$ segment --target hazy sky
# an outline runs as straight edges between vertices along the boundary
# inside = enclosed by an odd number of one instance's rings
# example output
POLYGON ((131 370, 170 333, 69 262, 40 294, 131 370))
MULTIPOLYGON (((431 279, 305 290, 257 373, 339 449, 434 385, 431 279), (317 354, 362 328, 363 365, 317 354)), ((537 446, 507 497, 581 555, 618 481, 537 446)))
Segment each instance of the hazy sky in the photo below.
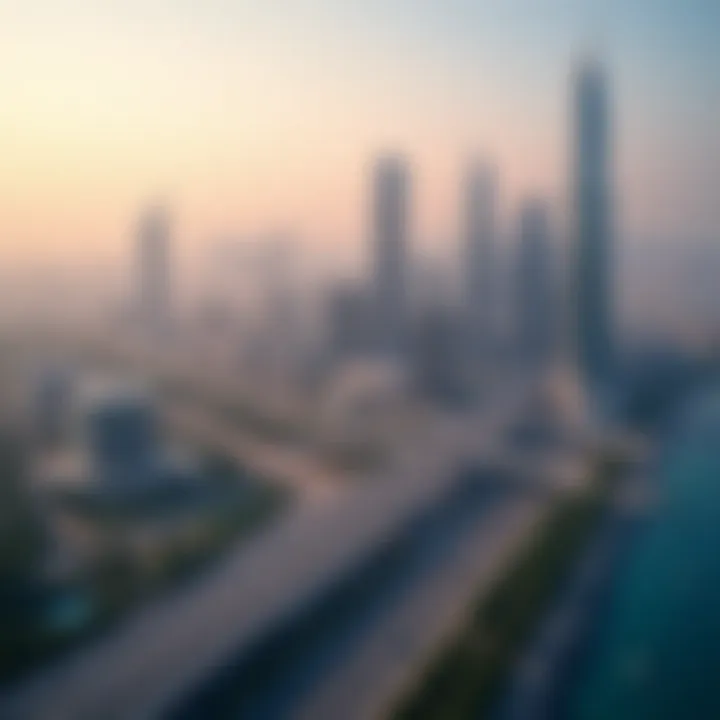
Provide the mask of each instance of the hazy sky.
POLYGON ((414 162, 417 233, 423 238, 450 238, 455 226, 458 183, 465 160, 473 154, 488 155, 499 164, 508 219, 522 194, 541 192, 562 203, 566 183, 568 82, 572 59, 588 47, 600 48, 612 72, 618 140, 618 186, 622 235, 633 238, 716 237, 720 234, 720 48, 720 2, 716 0, 608 0, 604 3, 537 0, 0 0, 0 258, 120 257, 140 205, 157 196, 168 197, 176 209, 179 239, 186 251, 228 230, 247 234, 273 226, 291 227, 313 245, 338 254, 357 246, 365 230, 367 165, 374 152, 388 147, 406 152, 414 162))

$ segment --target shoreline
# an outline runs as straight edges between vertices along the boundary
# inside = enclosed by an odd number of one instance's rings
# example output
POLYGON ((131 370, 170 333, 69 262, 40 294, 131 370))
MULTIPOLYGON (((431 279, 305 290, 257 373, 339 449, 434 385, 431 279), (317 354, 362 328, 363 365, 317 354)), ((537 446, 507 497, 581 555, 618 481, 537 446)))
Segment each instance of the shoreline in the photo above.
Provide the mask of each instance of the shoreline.
POLYGON ((595 638, 610 607, 614 587, 628 559, 628 555, 648 521, 654 498, 651 485, 647 477, 647 464, 643 463, 618 489, 599 527, 582 553, 578 563, 558 589, 555 597, 537 628, 509 679, 507 686, 490 716, 494 720, 572 720, 572 702, 587 666, 595 638))

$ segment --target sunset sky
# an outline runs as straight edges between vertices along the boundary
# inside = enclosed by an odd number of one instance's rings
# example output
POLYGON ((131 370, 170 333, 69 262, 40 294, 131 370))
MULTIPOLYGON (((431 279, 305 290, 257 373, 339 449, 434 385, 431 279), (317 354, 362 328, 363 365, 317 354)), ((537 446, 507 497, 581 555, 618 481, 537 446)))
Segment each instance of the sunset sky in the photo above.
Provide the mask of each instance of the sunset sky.
POLYGON ((549 0, 127 0, 0 0, 0 263, 123 255, 139 208, 156 197, 168 198, 176 216, 178 243, 192 253, 217 234, 251 234, 277 227, 292 228, 309 246, 341 255, 356 250, 365 230, 367 170, 373 155, 385 149, 401 150, 413 161, 418 244, 453 237, 459 178, 469 156, 488 156, 499 165, 507 221, 523 193, 547 193, 561 208, 566 185, 568 84, 573 59, 589 48, 599 50, 611 71, 618 141, 617 171, 621 230, 626 239, 717 237, 720 233, 720 48, 720 3, 713 0, 612 0, 602 3, 549 0))

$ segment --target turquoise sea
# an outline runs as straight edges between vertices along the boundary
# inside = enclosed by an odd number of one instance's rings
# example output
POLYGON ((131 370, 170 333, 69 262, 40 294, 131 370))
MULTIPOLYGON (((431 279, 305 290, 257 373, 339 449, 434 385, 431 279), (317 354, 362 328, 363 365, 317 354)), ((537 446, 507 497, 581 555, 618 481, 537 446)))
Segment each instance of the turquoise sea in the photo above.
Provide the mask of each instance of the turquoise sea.
POLYGON ((696 400, 688 407, 662 450, 656 474, 658 496, 653 518, 632 543, 613 590, 609 607, 601 621, 570 707, 572 720, 669 720, 720 719, 720 388, 696 400))

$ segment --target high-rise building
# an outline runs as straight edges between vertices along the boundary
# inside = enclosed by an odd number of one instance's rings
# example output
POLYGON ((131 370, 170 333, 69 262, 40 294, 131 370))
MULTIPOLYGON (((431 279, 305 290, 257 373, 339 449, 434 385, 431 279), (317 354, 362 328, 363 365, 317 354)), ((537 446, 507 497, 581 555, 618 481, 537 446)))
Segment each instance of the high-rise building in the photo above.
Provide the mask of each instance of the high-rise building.
POLYGON ((164 208, 160 206, 152 206, 144 212, 140 219, 137 234, 137 296, 139 320, 144 327, 153 332, 161 332, 168 329, 171 321, 171 283, 169 218, 164 208))
POLYGON ((604 70, 597 61, 591 60, 579 65, 574 81, 573 115, 574 135, 572 183, 574 270, 573 274, 571 303, 574 308, 574 332, 580 376, 591 390, 607 383, 613 367, 612 278, 612 148, 610 128, 608 95, 604 70))
POLYGON ((463 292, 467 340, 473 356, 477 357, 479 351, 490 346, 495 333, 496 297, 496 265, 495 250, 497 181, 494 167, 486 163, 472 163, 465 179, 462 204, 463 292))
POLYGON ((556 321, 555 284, 553 280, 553 258, 548 207, 543 201, 534 199, 525 202, 520 211, 517 268, 517 313, 518 347, 522 360, 532 366, 544 366, 551 359, 554 348, 556 321))
POLYGON ((378 160, 374 169, 372 194, 373 276, 372 280, 374 301, 374 324, 377 350, 383 355, 398 356, 405 352, 407 340, 408 253, 410 182, 407 162, 400 156, 385 156, 378 160))

